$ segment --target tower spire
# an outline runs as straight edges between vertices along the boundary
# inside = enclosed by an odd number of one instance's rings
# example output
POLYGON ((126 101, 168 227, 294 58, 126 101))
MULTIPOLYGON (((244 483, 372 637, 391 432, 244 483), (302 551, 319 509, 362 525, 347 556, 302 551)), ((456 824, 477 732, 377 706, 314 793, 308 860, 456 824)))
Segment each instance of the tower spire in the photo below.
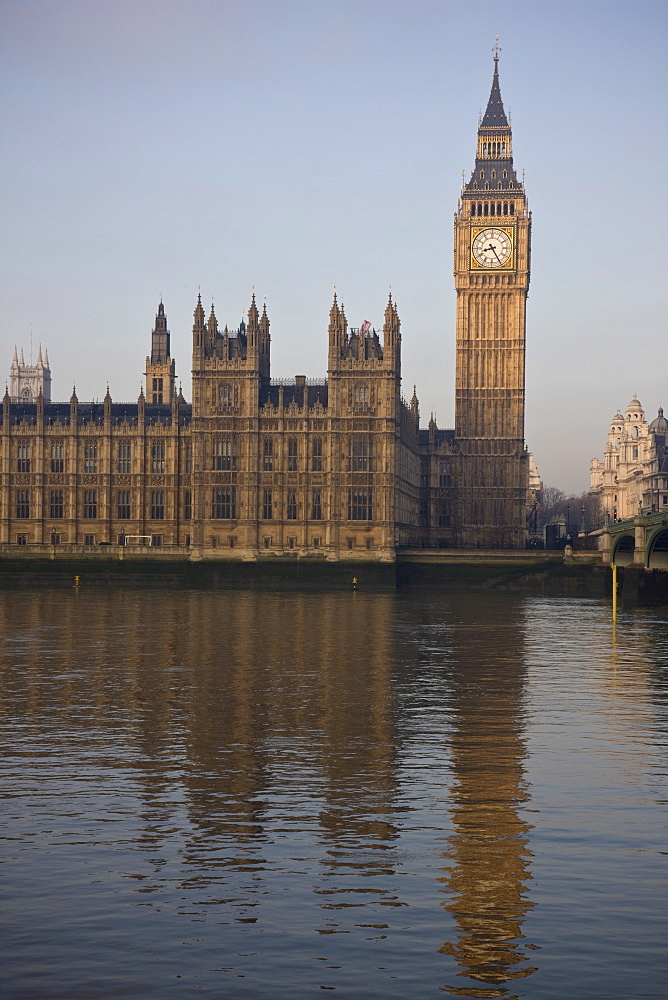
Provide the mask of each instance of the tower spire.
POLYGON ((509 123, 506 116, 501 96, 498 69, 500 47, 498 44, 498 35, 494 50, 494 71, 491 89, 487 107, 480 126, 482 129, 497 128, 509 129, 509 123))
MULTIPOLYGON (((462 196, 472 195, 476 198, 489 199, 496 199, 500 196, 506 198, 512 193, 512 198, 518 198, 524 186, 518 179, 513 163, 511 126, 505 112, 501 95, 498 69, 500 48, 497 43, 494 48, 494 70, 491 88, 486 110, 478 125, 477 144, 475 166, 469 181, 463 187, 462 196)), ((485 208, 484 201, 480 205, 481 211, 477 214, 488 215, 498 214, 496 205, 485 208)))

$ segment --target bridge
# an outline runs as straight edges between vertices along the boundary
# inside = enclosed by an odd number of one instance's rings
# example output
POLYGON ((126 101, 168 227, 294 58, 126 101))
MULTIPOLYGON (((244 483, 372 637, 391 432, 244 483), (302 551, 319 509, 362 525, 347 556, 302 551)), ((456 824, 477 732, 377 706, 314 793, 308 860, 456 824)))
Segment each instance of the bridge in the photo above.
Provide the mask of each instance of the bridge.
POLYGON ((635 566, 650 570, 659 570, 668 571, 668 512, 634 516, 627 520, 608 523, 602 533, 602 551, 603 561, 616 566, 635 566))

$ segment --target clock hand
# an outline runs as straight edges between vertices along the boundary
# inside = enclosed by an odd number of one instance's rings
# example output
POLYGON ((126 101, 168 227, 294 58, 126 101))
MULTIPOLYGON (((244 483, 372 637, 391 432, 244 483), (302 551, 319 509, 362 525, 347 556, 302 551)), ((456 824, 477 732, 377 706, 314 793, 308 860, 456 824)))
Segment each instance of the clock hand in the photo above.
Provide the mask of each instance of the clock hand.
POLYGON ((500 264, 500 259, 497 252, 495 248, 491 243, 490 245, 487 249, 487 250, 491 250, 494 254, 499 262, 500 264))

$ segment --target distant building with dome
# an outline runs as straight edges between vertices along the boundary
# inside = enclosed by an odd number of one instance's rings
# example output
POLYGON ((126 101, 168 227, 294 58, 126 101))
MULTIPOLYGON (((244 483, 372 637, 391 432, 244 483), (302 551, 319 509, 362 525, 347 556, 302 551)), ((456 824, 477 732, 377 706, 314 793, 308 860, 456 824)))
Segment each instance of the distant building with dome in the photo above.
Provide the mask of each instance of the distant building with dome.
POLYGON ((612 520, 623 520, 642 513, 668 512, 668 423, 660 406, 656 417, 648 424, 642 405, 635 394, 623 414, 618 410, 612 419, 602 462, 597 458, 592 459, 590 469, 591 480, 590 491, 599 497, 602 512, 612 520))

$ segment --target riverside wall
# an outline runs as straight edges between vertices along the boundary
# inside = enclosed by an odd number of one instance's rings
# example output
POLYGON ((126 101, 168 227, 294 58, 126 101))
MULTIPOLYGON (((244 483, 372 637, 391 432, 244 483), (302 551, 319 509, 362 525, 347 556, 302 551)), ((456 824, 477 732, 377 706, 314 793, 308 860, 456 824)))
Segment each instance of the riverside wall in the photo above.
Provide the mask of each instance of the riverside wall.
MULTIPOLYGON (((248 559, 231 558, 231 553, 183 549, 141 550, 111 546, 107 547, 7 546, 0 546, 0 589, 91 587, 246 589, 279 590, 349 590, 390 591, 410 589, 525 591, 551 596, 612 597, 612 572, 599 553, 507 550, 399 550, 393 562, 366 558, 328 560, 325 555, 282 554, 248 559)), ((624 606, 668 604, 668 572, 631 565, 618 568, 618 596, 624 606)))
POLYGON ((349 558, 332 561, 323 556, 292 554, 247 559, 231 558, 228 552, 155 549, 133 550, 121 547, 42 547, 2 546, 0 552, 0 588, 101 586, 251 589, 391 590, 409 588, 455 588, 531 590, 547 594, 604 596, 610 589, 610 572, 597 553, 575 553, 565 559, 562 552, 539 552, 515 550, 399 550, 394 561, 349 558))

